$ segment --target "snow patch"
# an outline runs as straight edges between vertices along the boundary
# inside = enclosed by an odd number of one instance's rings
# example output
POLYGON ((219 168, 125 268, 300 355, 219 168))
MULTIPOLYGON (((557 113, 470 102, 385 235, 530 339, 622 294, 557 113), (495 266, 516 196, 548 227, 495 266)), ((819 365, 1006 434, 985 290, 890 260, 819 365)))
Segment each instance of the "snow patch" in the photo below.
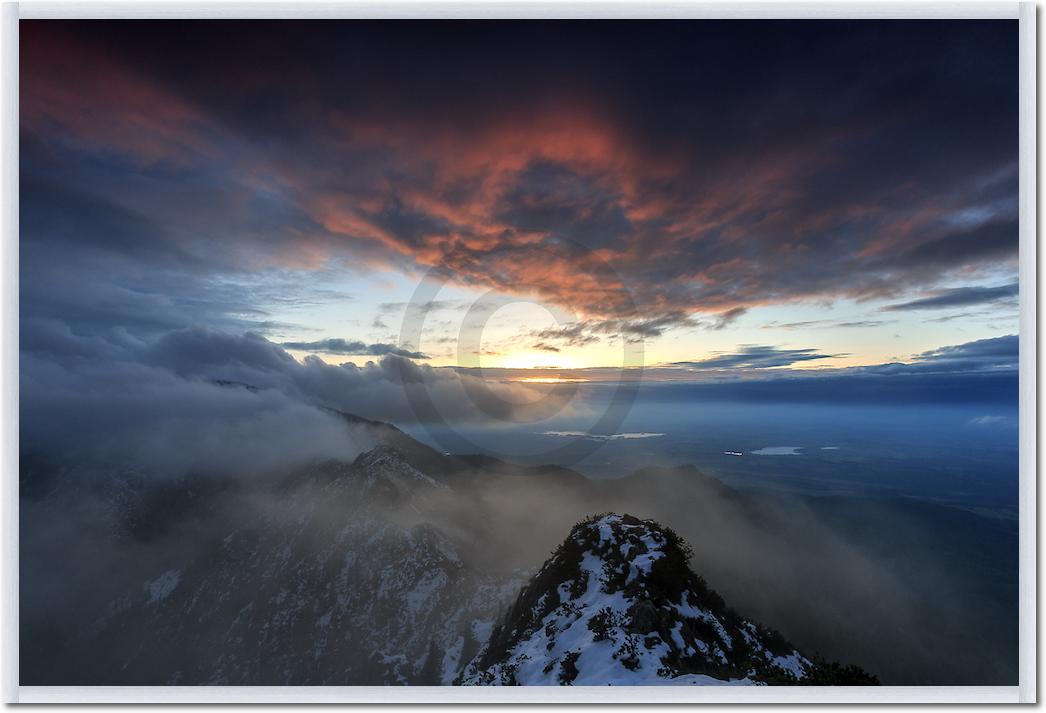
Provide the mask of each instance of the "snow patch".
POLYGON ((179 570, 170 570, 163 573, 155 579, 145 583, 144 588, 149 595, 148 604, 153 604, 161 601, 167 598, 176 588, 180 582, 181 574, 179 570))

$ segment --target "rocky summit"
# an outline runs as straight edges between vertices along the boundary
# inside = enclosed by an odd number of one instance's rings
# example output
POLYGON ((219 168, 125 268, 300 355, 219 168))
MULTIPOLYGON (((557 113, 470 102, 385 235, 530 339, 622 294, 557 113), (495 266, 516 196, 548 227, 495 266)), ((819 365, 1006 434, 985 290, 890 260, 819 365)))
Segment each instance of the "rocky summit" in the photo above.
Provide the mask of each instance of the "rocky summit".
POLYGON ((848 672, 855 683, 873 683, 856 672, 809 659, 775 632, 740 617, 688 567, 688 547, 671 529, 626 515, 607 514, 579 523, 520 595, 483 650, 465 669, 458 682, 468 685, 637 685, 650 684, 705 685, 777 683, 822 683, 848 672))

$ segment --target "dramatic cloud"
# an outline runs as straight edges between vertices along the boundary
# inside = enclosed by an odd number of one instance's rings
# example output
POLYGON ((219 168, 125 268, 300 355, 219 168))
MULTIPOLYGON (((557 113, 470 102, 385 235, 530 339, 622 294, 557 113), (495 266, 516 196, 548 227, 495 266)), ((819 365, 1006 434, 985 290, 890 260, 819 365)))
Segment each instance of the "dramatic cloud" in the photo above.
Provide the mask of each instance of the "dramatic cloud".
POLYGON ((744 345, 735 353, 718 355, 697 361, 673 362, 671 366, 693 369, 723 369, 727 368, 750 369, 762 369, 789 366, 793 364, 841 356, 844 355, 822 354, 813 349, 783 349, 770 346, 744 345))
POLYGON ((1018 283, 1013 283, 997 287, 966 287, 943 290, 932 296, 904 303, 889 305, 883 309, 891 311, 941 309, 966 306, 1014 299, 1019 295, 1018 283))
POLYGON ((350 341, 340 338, 332 338, 309 342, 283 342, 282 346, 288 349, 326 353, 328 354, 347 355, 377 356, 392 355, 412 359, 428 359, 429 357, 423 353, 402 349, 393 345, 380 343, 369 344, 359 341, 350 341))
MULTIPOLYGON (((1012 335, 923 351, 899 344, 897 363, 828 369, 829 349, 734 344, 721 330, 744 328, 761 309, 857 302, 862 312, 780 318, 784 329, 873 327, 885 321, 863 318, 884 303, 903 324, 917 311, 975 304, 1012 312, 1016 291, 1015 280, 1018 241, 1018 40, 1016 21, 369 21, 22 21, 19 26, 19 431, 22 480, 36 488, 34 462, 108 478, 286 474, 305 462, 350 458, 374 445, 330 409, 400 424, 532 422, 552 407, 569 409, 574 388, 602 395, 609 387, 517 384, 518 372, 419 365, 421 344, 395 345, 387 330, 438 310, 459 310, 476 293, 537 297, 577 317, 550 330, 526 324, 515 342, 546 352, 610 343, 628 348, 650 339, 692 336, 696 356, 701 336, 729 345, 710 357, 659 366, 642 393, 657 401, 866 405, 971 403, 959 427, 969 434, 1013 423, 1017 391, 1018 338, 1012 335), (428 273, 445 277, 454 299, 408 304, 411 289, 428 273), (287 349, 376 357, 362 366, 294 358, 287 349)), ((470 539, 501 567, 539 565, 579 515, 624 506, 661 516, 694 541, 701 572, 729 587, 728 598, 799 632, 811 650, 851 651, 858 640, 897 681, 1011 680, 1013 619, 978 597, 983 577, 957 577, 970 562, 998 562, 1015 548, 991 550, 966 511, 954 530, 917 529, 827 497, 816 516, 775 493, 755 508, 689 470, 674 477, 644 477, 630 491, 608 480, 603 501, 535 488, 530 477, 482 482, 448 521, 483 520, 491 534, 470 539), (845 523, 868 542, 840 536, 829 522, 845 523), (925 633, 945 631, 943 657, 925 633)), ((49 583, 22 600, 50 627, 59 602, 77 601, 71 582, 146 581, 142 554, 102 548, 96 535, 114 515, 74 496, 71 511, 26 508, 23 562, 47 563, 24 571, 49 583)), ((622 370, 548 370, 526 375, 619 381, 622 370)), ((195 518, 186 518, 186 536, 217 543, 195 518)), ((48 637, 29 637, 33 650, 62 651, 48 637)), ((64 636, 94 619, 57 620, 64 636)))
POLYGON ((194 324, 272 331, 269 304, 241 282, 237 291, 216 289, 258 272, 386 268, 414 275, 436 266, 459 284, 536 296, 576 311, 580 320, 606 325, 594 333, 640 339, 691 326, 724 327, 745 308, 803 300, 886 298, 967 275, 1012 273, 1017 249, 1016 27, 1013 22, 679 22, 622 26, 611 23, 280 23, 148 23, 23 21, 20 64, 23 306, 35 316, 60 319, 77 311, 97 329, 116 325, 153 333, 194 324), (64 296, 74 270, 80 294, 64 296))

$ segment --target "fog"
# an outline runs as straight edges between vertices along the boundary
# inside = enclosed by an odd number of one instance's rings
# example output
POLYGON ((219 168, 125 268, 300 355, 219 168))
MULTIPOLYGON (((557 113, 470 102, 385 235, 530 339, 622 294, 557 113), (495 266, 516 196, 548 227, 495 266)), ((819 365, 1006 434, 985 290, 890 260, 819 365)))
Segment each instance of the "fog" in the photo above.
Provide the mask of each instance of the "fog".
POLYGON ((487 419, 491 413, 505 420, 524 416, 542 390, 539 386, 493 383, 475 387, 478 378, 423 366, 393 354, 359 368, 350 363, 332 366, 313 356, 299 363, 278 345, 251 333, 239 336, 201 328, 173 331, 151 343, 140 342, 119 331, 103 337, 79 337, 60 324, 30 320, 23 323, 20 374, 20 435, 22 452, 55 460, 82 459, 124 463, 138 470, 174 476, 197 472, 280 472, 300 463, 334 458, 348 461, 373 445, 360 436, 346 439, 343 419, 314 407, 322 406, 369 418, 403 424, 431 417, 466 422, 487 419))
POLYGON ((441 525, 449 528, 470 522, 484 534, 474 541, 481 566, 512 564, 531 569, 538 567, 579 518, 595 512, 614 511, 652 518, 677 530, 694 548, 693 568, 741 614, 776 628, 803 650, 861 666, 893 685, 1013 684, 1016 680, 1016 528, 965 512, 932 505, 872 498, 805 498, 778 493, 760 494, 733 490, 691 468, 652 470, 626 479, 567 487, 515 476, 491 482, 473 493, 471 500, 452 503, 441 525))
MULTIPOLYGON (((259 336, 232 337, 202 330, 185 330, 148 345, 116 338, 88 341, 67 334, 35 335, 22 355, 21 600, 23 682, 50 681, 81 669, 76 642, 90 641, 92 627, 161 572, 190 564, 238 527, 297 522, 296 507, 318 523, 308 541, 319 550, 332 546, 323 534, 351 521, 434 526, 456 544, 470 571, 492 575, 535 571, 576 522, 592 513, 614 511, 655 519, 681 533, 694 547, 692 566, 738 613, 779 630, 804 652, 862 666, 888 684, 1014 684, 1016 680, 1016 523, 910 499, 848 495, 814 497, 763 490, 737 490, 690 467, 648 470, 619 479, 595 481, 561 468, 530 469, 488 461, 444 467, 437 451, 414 465, 451 484, 412 508, 341 501, 320 504, 321 491, 297 490, 325 460, 350 461, 385 438, 381 429, 346 420, 317 406, 332 406, 367 417, 419 417, 404 393, 405 382, 428 388, 439 408, 481 421, 452 372, 400 366, 394 356, 362 368, 330 366, 314 359, 301 364, 259 336)), ((111 651, 93 651, 91 665, 110 674, 111 651)), ((517 398, 509 385, 494 385, 500 397, 517 398)), ((152 654, 161 668, 166 655, 162 642, 152 654)))
MULTIPOLYGON (((652 518, 679 531, 694 547, 693 567, 743 615, 778 629, 802 650, 866 668, 889 684, 1012 684, 1016 669, 1015 573, 998 561, 996 570, 978 571, 970 562, 1001 557, 1016 543, 1011 534, 972 514, 928 506, 904 509, 886 502, 841 499, 817 503, 790 496, 740 494, 689 469, 645 473, 618 481, 595 483, 524 474, 485 477, 441 494, 419 513, 409 509, 383 512, 379 517, 406 526, 431 522, 458 544, 470 567, 479 572, 535 571, 578 520, 594 512, 617 511, 652 518)), ((83 626, 89 612, 105 612, 110 600, 189 560, 203 543, 221 540, 237 523, 265 521, 264 514, 275 510, 294 520, 284 493, 257 490, 214 496, 215 508, 181 519, 176 504, 153 504, 145 512, 175 508, 168 522, 128 532, 120 512, 107 505, 102 494, 38 502, 23 499, 23 633, 32 635, 30 648, 61 638, 60 631, 83 626)), ((358 516, 350 507, 328 512, 331 523, 349 521, 358 516)), ((316 541, 318 550, 331 542, 316 541)), ((44 662, 54 652, 41 652, 44 662)))

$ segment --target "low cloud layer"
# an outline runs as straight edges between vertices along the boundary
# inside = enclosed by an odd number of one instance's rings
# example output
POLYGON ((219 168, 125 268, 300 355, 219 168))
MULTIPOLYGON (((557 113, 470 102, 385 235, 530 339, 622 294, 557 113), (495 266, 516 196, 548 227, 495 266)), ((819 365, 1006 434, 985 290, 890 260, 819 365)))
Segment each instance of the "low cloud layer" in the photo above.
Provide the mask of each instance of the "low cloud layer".
POLYGON ((335 338, 307 342, 283 342, 282 346, 288 349, 315 352, 338 355, 357 356, 380 356, 391 355, 411 359, 429 359, 427 355, 421 352, 405 350, 394 345, 381 343, 369 344, 359 341, 335 338))
POLYGON ((139 341, 118 330, 102 336, 80 337, 59 323, 26 319, 21 329, 21 438, 23 451, 58 458, 75 455, 121 462, 169 473, 200 471, 278 471, 297 463, 333 458, 351 459, 369 444, 353 442, 342 420, 315 407, 326 407, 369 418, 407 424, 434 418, 456 421, 521 418, 535 398, 533 386, 493 383, 475 387, 476 377, 424 366, 392 353, 360 368, 351 364, 334 366, 312 356, 299 363, 281 347, 256 334, 237 335, 201 328, 173 331, 153 341, 139 341))
MULTIPOLYGON (((237 335, 204 328, 174 330, 150 342, 115 328, 103 335, 81 336, 57 321, 23 320, 21 328, 21 438, 24 450, 58 457, 71 454, 135 463, 170 472, 201 470, 279 470, 306 460, 352 457, 366 446, 346 438, 344 422, 315 407, 325 407, 401 425, 430 421, 475 422, 536 420, 557 410, 573 408, 571 389, 513 382, 513 373, 489 369, 475 376, 469 370, 427 367, 392 353, 360 367, 350 363, 334 366, 312 355, 299 362, 280 346, 256 334, 237 335)), ((814 372, 791 368, 830 357, 815 350, 748 346, 734 353, 658 367, 658 381, 711 375, 717 383, 693 386, 730 399, 906 398, 915 400, 1004 398, 1015 386, 1019 341, 1013 335, 930 350, 904 362, 814 372)), ((600 369, 555 374, 600 380, 600 369)))

